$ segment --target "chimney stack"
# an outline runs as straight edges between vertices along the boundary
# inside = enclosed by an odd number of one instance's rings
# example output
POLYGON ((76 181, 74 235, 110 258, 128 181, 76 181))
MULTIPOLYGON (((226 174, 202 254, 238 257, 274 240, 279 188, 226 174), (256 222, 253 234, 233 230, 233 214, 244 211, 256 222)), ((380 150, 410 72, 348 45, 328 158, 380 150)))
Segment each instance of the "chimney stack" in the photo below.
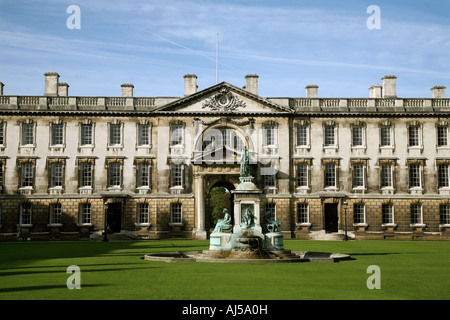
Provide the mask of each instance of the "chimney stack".
POLYGON ((308 85, 305 87, 306 91, 306 97, 309 98, 317 98, 318 96, 318 86, 313 84, 314 85, 308 85))
POLYGON ((125 83, 121 85, 122 91, 122 97, 133 97, 133 91, 134 85, 130 83, 125 83))
POLYGON ((68 95, 68 91, 69 85, 67 83, 63 82, 62 83, 58 83, 58 95, 61 96, 67 97, 68 95))
POLYGON ((395 98, 397 97, 396 90, 396 81, 397 77, 393 75, 387 75, 382 78, 383 84, 383 98, 395 98))
POLYGON ((0 95, 3 95, 3 91, 4 85, 1 81, 0 83, 0 95))
POLYGON ((373 85, 373 86, 369 88, 370 94, 370 98, 381 98, 382 96, 382 86, 378 84, 377 85, 373 85))
POLYGON ((47 96, 58 96, 58 88, 59 74, 55 72, 48 72, 46 73, 45 74, 45 91, 44 95, 47 96))
POLYGON ((258 80, 259 76, 256 74, 249 74, 245 76, 246 81, 245 90, 256 95, 258 94, 258 80))
POLYGON ((196 82, 197 76, 194 74, 186 74, 185 76, 184 74, 185 84, 185 94, 183 95, 187 96, 196 93, 198 87, 196 82))
POLYGON ((431 88, 432 94, 432 98, 445 98, 445 91, 446 87, 444 86, 438 85, 431 88))

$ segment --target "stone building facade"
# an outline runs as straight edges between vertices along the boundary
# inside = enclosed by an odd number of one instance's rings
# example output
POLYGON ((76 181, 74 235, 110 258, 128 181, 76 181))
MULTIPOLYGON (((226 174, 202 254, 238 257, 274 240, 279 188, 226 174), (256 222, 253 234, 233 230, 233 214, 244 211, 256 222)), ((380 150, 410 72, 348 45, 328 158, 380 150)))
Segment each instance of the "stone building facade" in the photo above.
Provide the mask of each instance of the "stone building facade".
POLYGON ((346 232, 357 239, 448 239, 450 231, 450 99, 445 99, 445 86, 433 86, 430 98, 405 99, 397 97, 395 76, 384 76, 381 84, 369 88, 369 98, 319 98, 317 85, 306 85, 306 98, 265 98, 258 95, 258 75, 247 75, 244 89, 225 82, 198 91, 196 75, 185 74, 185 95, 181 97, 133 97, 133 84, 123 84, 121 97, 77 97, 69 95, 69 84, 60 82, 58 73, 45 73, 45 93, 41 96, 5 96, 0 82, 0 239, 100 239, 104 230, 136 239, 155 239, 172 237, 207 238, 212 227, 209 204, 211 188, 222 185, 231 191, 239 185, 239 159, 245 146, 250 152, 254 180, 261 192, 259 199, 260 215, 271 209, 285 237, 308 239, 346 232))

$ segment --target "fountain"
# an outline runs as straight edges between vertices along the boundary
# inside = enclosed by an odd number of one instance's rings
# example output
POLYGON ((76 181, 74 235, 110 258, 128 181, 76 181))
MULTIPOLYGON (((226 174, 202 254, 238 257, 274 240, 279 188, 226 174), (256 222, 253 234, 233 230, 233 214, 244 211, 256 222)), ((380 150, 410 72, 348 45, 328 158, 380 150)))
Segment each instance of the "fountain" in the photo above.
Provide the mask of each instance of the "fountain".
POLYGON ((253 178, 250 173, 249 156, 249 151, 245 148, 240 160, 240 183, 234 192, 234 225, 231 224, 231 217, 227 209, 223 209, 224 219, 219 219, 210 237, 210 245, 209 250, 159 253, 145 255, 145 260, 156 260, 169 262, 184 261, 223 262, 259 262, 263 263, 274 262, 329 261, 333 262, 349 258, 349 255, 324 253, 302 252, 293 252, 284 249, 283 236, 280 230, 280 222, 272 219, 272 214, 271 210, 266 211, 264 216, 265 221, 262 226, 259 218, 260 206, 260 191, 253 182, 253 178))

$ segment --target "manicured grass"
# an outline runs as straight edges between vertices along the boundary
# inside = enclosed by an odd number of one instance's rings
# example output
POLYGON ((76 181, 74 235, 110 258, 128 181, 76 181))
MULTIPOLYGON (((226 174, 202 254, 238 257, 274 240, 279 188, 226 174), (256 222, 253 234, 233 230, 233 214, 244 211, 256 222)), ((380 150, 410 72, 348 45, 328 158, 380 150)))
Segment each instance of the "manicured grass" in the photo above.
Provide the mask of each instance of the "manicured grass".
POLYGON ((353 260, 336 263, 238 264, 201 263, 189 262, 171 263, 142 260, 144 254, 158 251, 199 250, 208 249, 209 241, 181 240, 160 240, 143 242, 48 242, 0 243, 0 299, 70 299, 101 300, 105 299, 196 300, 266 300, 339 299, 450 299, 450 242, 388 241, 360 241, 336 242, 285 240, 285 248, 293 250, 346 253, 351 254, 353 260), (81 290, 69 290, 65 283, 70 275, 65 272, 70 264, 81 268, 81 290), (371 274, 365 273, 370 265, 378 265, 381 271, 381 290, 369 290, 365 284, 371 274))

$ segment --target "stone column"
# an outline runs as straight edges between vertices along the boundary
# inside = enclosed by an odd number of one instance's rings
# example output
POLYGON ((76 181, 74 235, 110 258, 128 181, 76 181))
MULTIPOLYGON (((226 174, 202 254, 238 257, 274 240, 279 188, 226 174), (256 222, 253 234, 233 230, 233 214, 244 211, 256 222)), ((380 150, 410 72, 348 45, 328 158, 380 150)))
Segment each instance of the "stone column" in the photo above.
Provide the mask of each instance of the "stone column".
POLYGON ((200 174, 194 174, 195 194, 195 209, 196 219, 195 238, 201 240, 207 240, 207 233, 205 229, 205 207, 204 180, 204 176, 200 174))

